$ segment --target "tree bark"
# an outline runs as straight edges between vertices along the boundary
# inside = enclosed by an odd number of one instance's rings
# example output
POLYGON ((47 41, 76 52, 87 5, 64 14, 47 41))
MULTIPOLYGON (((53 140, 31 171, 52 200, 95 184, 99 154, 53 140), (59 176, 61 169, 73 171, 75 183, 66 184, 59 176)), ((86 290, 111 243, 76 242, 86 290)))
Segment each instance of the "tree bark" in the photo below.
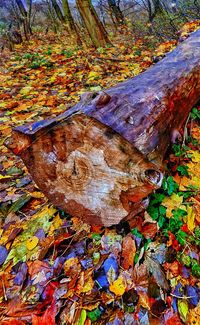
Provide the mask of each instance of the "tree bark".
POLYGON ((163 8, 160 0, 147 0, 148 12, 149 18, 149 22, 151 22, 152 23, 157 14, 161 13, 163 12, 163 8))
POLYGON ((65 19, 63 14, 56 0, 51 0, 52 4, 53 7, 59 20, 60 20, 60 22, 64 24, 65 23, 65 19))
POLYGON ((121 10, 119 6, 118 4, 117 6, 116 0, 108 0, 108 4, 110 8, 112 13, 113 13, 118 24, 123 24, 124 22, 124 18, 121 10))
POLYGON ((75 37, 77 44, 80 45, 82 44, 81 38, 76 25, 74 21, 73 17, 71 13, 69 5, 68 0, 62 0, 62 4, 64 15, 65 22, 69 27, 69 29, 73 37, 75 37))
POLYGON ((91 0, 76 0, 76 3, 79 11, 81 15, 87 30, 92 41, 94 46, 98 48, 98 47, 102 47, 107 46, 105 45, 109 43, 109 39, 103 25, 99 19, 97 14, 91 2, 91 0))
POLYGON ((108 226, 116 224, 122 220, 131 218, 148 204, 147 196, 161 186, 163 176, 162 167, 162 161, 170 142, 170 138, 174 141, 179 129, 185 121, 192 107, 200 98, 200 30, 192 34, 192 35, 165 58, 143 73, 101 93, 86 94, 79 103, 54 119, 23 126, 16 128, 6 145, 23 159, 38 186, 54 204, 72 215, 81 217, 86 222, 108 226))
POLYGON ((23 21, 24 35, 26 40, 29 40, 30 36, 32 33, 31 29, 30 24, 29 16, 27 11, 22 0, 16 0, 17 5, 23 21))

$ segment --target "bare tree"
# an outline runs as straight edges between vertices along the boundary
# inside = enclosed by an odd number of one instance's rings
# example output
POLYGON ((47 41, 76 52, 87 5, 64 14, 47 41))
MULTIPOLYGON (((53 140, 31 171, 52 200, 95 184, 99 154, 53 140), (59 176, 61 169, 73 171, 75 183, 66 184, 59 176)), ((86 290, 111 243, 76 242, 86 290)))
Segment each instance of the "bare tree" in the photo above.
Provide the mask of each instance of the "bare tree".
POLYGON ((79 11, 81 15, 87 30, 92 41, 94 46, 98 48, 99 47, 104 46, 109 43, 109 39, 107 33, 96 12, 91 2, 91 0, 76 0, 76 3, 79 11))
POLYGON ((81 38, 78 30, 72 15, 71 12, 69 5, 68 0, 62 0, 62 6, 64 15, 65 25, 66 23, 71 34, 76 40, 77 44, 80 45, 82 44, 81 38))
POLYGON ((120 1, 112 0, 108 0, 108 4, 112 14, 113 14, 115 18, 117 23, 120 24, 124 23, 124 19, 123 14, 120 8, 120 1))
POLYGON ((30 22, 31 14, 32 4, 32 0, 27 0, 26 7, 22 0, 15 0, 19 10, 20 14, 21 18, 20 16, 22 22, 24 31, 24 35, 27 41, 30 37, 30 36, 32 33, 30 22), (27 8, 28 6, 28 10, 27 8))
POLYGON ((64 24, 65 23, 65 19, 63 14, 61 10, 59 5, 58 4, 56 0, 51 0, 52 4, 53 7, 59 20, 60 20, 60 22, 64 24))

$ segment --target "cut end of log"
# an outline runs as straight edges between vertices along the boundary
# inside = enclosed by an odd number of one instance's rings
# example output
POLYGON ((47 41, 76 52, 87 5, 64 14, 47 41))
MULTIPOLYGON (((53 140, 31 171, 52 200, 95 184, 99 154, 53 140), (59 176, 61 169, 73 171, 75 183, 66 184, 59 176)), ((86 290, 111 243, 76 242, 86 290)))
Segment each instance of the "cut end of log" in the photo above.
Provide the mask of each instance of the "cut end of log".
POLYGON ((144 199, 155 189, 161 186, 163 175, 157 166, 146 160, 144 156, 125 139, 111 129, 92 118, 80 113, 64 119, 57 125, 48 125, 40 131, 37 130, 35 134, 28 135, 20 132, 20 128, 13 132, 12 140, 6 144, 14 153, 19 155, 24 161, 38 186, 55 205, 72 215, 80 217, 86 222, 100 225, 109 226, 119 223, 123 219, 137 214, 143 210, 146 206, 147 200, 144 199))

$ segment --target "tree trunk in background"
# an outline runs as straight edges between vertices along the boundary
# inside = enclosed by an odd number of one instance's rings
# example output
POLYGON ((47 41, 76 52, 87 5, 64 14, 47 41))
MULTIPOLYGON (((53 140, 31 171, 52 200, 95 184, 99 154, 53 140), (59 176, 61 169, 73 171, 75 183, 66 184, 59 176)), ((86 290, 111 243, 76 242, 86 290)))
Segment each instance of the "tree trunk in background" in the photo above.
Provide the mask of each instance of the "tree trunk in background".
POLYGON ((65 23, 65 19, 63 14, 56 0, 51 0, 52 4, 53 7, 59 20, 60 20, 60 22, 64 24, 65 23))
POLYGON ((124 22, 124 18, 121 10, 119 6, 118 4, 117 6, 116 0, 108 0, 108 4, 111 11, 113 13, 118 24, 123 24, 124 22))
POLYGON ((85 25, 93 44, 96 48, 100 47, 104 47, 105 45, 109 43, 109 39, 103 25, 99 19, 97 14, 91 2, 91 0, 76 0, 76 3, 85 25))
POLYGON ((19 9, 20 13, 22 17, 23 22, 24 34, 26 40, 29 40, 31 33, 32 35, 31 31, 30 22, 27 10, 25 7, 23 2, 21 1, 23 0, 16 0, 17 5, 19 9))
POLYGON ((160 0, 147 0, 148 11, 149 19, 150 23, 151 21, 152 23, 157 14, 162 13, 163 9, 162 5, 160 0))
MULTIPOLYGON (((52 6, 52 1, 50 4, 49 0, 47 3, 48 7, 47 14, 49 18, 52 22, 54 32, 57 33, 58 29, 58 26, 57 19, 55 11, 52 6)), ((48 25, 46 31, 48 32, 48 25)))
POLYGON ((75 23, 72 15, 70 9, 69 5, 68 0, 62 0, 62 6, 64 14, 65 23, 67 24, 70 31, 72 35, 76 40, 76 43, 79 45, 83 44, 82 43, 79 32, 78 31, 77 27, 75 23))
POLYGON ((30 32, 32 36, 31 20, 32 8, 32 0, 27 0, 28 10, 28 14, 27 12, 28 16, 28 20, 30 28, 30 32))
POLYGON ((141 74, 135 77, 108 89, 103 92, 86 94, 79 103, 54 119, 41 121, 16 128, 13 132, 11 138, 7 140, 6 145, 16 154, 22 158, 36 183, 39 187, 53 203, 73 216, 78 216, 87 222, 108 226, 119 223, 123 219, 130 219, 148 204, 147 196, 161 186, 163 175, 162 161, 170 142, 174 142, 179 135, 178 131, 185 122, 190 111, 200 98, 200 30, 193 34, 184 42, 162 60, 141 74))

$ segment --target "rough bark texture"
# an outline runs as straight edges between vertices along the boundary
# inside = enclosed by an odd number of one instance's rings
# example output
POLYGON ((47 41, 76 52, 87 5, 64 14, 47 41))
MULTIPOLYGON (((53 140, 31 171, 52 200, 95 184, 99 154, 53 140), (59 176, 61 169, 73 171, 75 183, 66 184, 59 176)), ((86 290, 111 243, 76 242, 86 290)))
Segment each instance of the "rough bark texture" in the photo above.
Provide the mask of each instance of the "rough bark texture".
POLYGON ((78 104, 53 120, 40 122, 19 127, 14 131, 11 139, 7 142, 7 146, 23 159, 35 181, 50 200, 55 204, 72 215, 79 216, 87 222, 109 226, 117 223, 123 219, 131 218, 147 205, 149 201, 145 199, 152 191, 161 186, 162 178, 162 161, 170 141, 187 118, 189 112, 193 106, 200 98, 200 30, 193 34, 164 59, 140 75, 117 85, 99 94, 86 94, 78 104))
POLYGON ((70 9, 69 5, 68 0, 62 0, 62 6, 64 14, 65 23, 68 25, 70 33, 75 39, 77 44, 80 45, 82 44, 79 32, 76 25, 72 15, 70 9))
POLYGON ((100 47, 104 46, 109 43, 109 40, 105 29, 103 25, 99 19, 97 14, 91 2, 91 0, 76 0, 77 6, 85 25, 90 37, 95 47, 100 47))
POLYGON ((112 13, 114 14, 116 21, 118 24, 122 24, 124 23, 124 19, 123 14, 121 10, 119 5, 117 4, 115 0, 108 0, 108 4, 110 8, 112 13))
POLYGON ((53 7, 59 20, 64 24, 65 23, 65 19, 63 14, 56 0, 51 0, 52 4, 53 7))
MULTIPOLYGON (((31 33, 32 35, 30 24, 30 17, 26 9, 22 0, 16 0, 17 5, 19 9, 19 11, 21 15, 21 17, 23 21, 24 35, 26 40, 29 40, 31 33)), ((30 8, 29 8, 31 11, 31 4, 32 4, 30 1, 30 8)))

